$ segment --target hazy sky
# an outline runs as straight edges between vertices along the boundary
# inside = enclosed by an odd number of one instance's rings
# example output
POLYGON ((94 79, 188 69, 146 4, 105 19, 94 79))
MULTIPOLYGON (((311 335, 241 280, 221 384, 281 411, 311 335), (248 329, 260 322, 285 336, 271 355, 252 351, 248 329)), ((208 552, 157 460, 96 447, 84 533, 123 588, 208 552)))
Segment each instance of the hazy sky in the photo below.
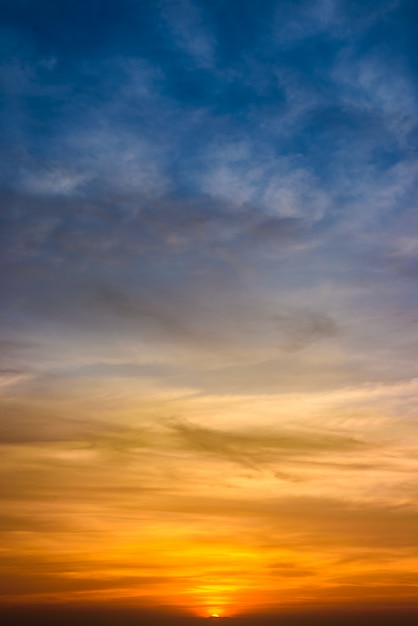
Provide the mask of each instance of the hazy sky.
POLYGON ((277 613, 309 607, 408 607, 418 604, 418 288, 418 37, 418 3, 408 0, 0 0, 1 163, 1 410, 0 433, 1 531, 0 604, 86 604, 165 611, 196 616, 277 613))

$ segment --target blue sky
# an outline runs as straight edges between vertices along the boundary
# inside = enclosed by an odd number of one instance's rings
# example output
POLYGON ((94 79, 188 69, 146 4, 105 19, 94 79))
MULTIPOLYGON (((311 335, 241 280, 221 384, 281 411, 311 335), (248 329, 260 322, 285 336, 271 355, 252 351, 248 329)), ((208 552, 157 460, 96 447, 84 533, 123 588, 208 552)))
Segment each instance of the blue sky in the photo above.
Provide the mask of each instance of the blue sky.
MULTIPOLYGON (((253 358, 265 357, 265 344, 289 345, 341 333, 357 353, 362 346, 387 360, 387 334, 398 334, 400 346, 389 345, 396 378, 412 365, 403 348, 415 322, 416 210, 416 46, 414 36, 414 2, 323 2, 260 2, 256 10, 252 2, 92 2, 82 5, 76 2, 16 2, 4 4, 2 82, 6 97, 3 101, 3 190, 6 267, 4 281, 12 293, 4 322, 17 327, 57 328, 57 332, 82 332, 98 324, 118 332, 126 309, 138 307, 137 328, 146 338, 154 330, 172 339, 226 343, 255 344, 253 358), (379 314, 379 329, 371 319, 379 314)), ((380 376, 381 362, 373 356, 365 378, 380 376)))
MULTIPOLYGON (((96 482, 115 474, 125 487, 135 483, 141 463, 149 467, 140 485, 150 490, 177 488, 170 481, 173 461, 186 503, 184 513, 202 506, 196 491, 220 480, 219 506, 228 520, 227 493, 233 493, 239 509, 242 485, 248 487, 248 506, 263 518, 262 497, 305 498, 307 517, 315 497, 326 512, 330 498, 340 507, 363 506, 365 521, 402 503, 414 508, 414 452, 418 443, 416 427, 418 216, 416 206, 418 179, 417 4, 411 0, 333 0, 89 1, 3 0, 0 4, 1 182, 1 388, 5 419, 0 434, 7 459, 1 469, 18 486, 23 462, 27 483, 17 505, 5 497, 13 519, 36 520, 50 501, 88 465, 93 473, 88 488, 94 495, 96 482), (139 455, 128 471, 107 456, 110 448, 124 458, 139 455), (26 499, 29 486, 40 509, 32 510, 26 499), (336 462, 345 453, 350 474, 336 462), (50 469, 66 457, 52 480, 50 469), (82 454, 93 445, 94 459, 82 454)), ((83 497, 72 491, 73 515, 94 526, 116 491, 111 486, 94 514, 85 510, 83 497)), ((109 528, 123 528, 128 499, 115 503, 109 528)), ((155 495, 145 514, 172 505, 171 499, 155 495)), ((393 547, 390 590, 395 584, 401 565, 393 547)), ((22 545, 22 560, 31 551, 31 543, 22 545)), ((364 545, 360 530, 351 545, 364 545)), ((48 509, 60 533, 56 509, 48 509)))

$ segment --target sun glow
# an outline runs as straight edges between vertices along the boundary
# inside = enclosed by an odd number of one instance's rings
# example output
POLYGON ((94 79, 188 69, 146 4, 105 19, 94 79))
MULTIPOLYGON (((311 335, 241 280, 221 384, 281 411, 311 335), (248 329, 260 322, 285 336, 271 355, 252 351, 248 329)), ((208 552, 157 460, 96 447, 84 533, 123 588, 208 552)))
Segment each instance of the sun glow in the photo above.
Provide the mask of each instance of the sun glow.
POLYGON ((220 618, 224 616, 224 610, 218 607, 212 607, 207 610, 207 614, 209 618, 220 618))

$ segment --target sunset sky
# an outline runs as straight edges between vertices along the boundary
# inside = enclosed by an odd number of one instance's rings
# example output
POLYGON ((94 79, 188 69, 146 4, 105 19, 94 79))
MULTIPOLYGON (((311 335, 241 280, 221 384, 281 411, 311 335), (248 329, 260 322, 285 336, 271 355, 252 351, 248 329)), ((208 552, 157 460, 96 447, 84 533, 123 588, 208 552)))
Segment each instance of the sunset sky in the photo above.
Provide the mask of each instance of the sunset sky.
POLYGON ((92 607, 194 617, 278 616, 303 611, 418 611, 418 2, 411 0, 0 0, 1 357, 0 362, 0 607, 92 607))

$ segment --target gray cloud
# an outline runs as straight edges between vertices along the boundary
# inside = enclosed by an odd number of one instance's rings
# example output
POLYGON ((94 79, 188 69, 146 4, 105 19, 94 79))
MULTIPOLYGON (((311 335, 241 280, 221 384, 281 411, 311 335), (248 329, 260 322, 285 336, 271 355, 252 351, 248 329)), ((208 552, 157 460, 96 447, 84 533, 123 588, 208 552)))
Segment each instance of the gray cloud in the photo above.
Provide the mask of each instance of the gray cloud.
POLYGON ((307 311, 299 311, 297 310, 275 315, 275 319, 278 329, 280 335, 284 335, 283 341, 280 344, 283 349, 287 351, 292 351, 299 350, 322 339, 327 339, 335 337, 339 334, 338 326, 330 316, 324 314, 307 311))
MULTIPOLYGON (((147 198, 129 195, 124 198, 92 201, 83 196, 78 199, 64 197, 58 201, 49 197, 17 196, 11 204, 4 232, 5 271, 2 278, 7 301, 5 318, 16 315, 48 320, 86 332, 100 333, 112 329, 122 337, 132 332, 158 342, 163 338, 199 347, 238 345, 244 336, 251 338, 245 329, 248 324, 263 327, 266 315, 262 294, 258 304, 246 286, 252 275, 262 273, 265 253, 294 248, 307 236, 308 226, 300 219, 265 216, 249 207, 237 212, 225 203, 204 199, 193 201, 156 201, 150 208, 147 198), (17 220, 12 206, 22 203, 17 220), (94 227, 94 240, 89 236, 94 227)), ((316 333, 308 328, 298 334, 316 333)))

